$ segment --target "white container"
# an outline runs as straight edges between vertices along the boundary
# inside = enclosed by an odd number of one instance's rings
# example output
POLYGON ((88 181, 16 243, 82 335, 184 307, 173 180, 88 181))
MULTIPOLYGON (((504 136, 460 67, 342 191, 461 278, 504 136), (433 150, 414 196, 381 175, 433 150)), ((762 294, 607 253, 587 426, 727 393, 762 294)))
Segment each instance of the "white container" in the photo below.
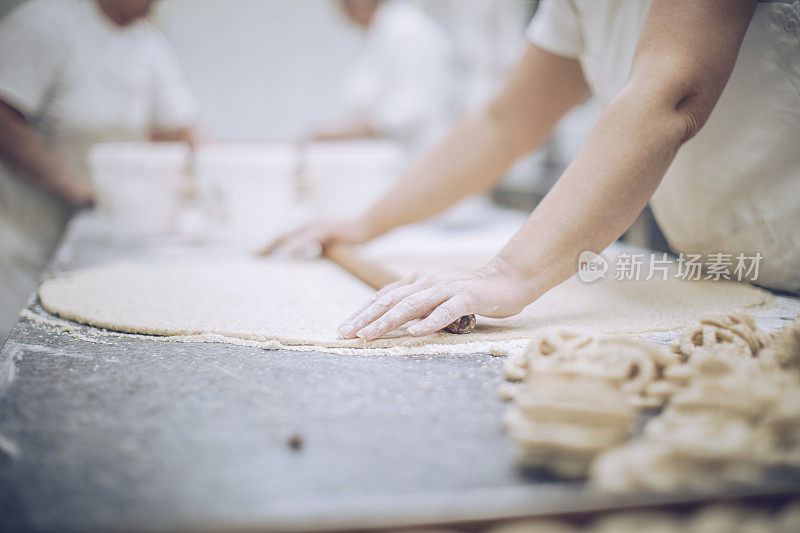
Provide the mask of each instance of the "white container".
POLYGON ((121 142, 95 144, 88 154, 88 164, 97 197, 97 209, 113 234, 136 236, 169 234, 176 229, 181 202, 181 193, 184 182, 190 148, 184 143, 173 143, 121 142))
POLYGON ((302 167, 310 205, 316 216, 340 218, 350 218, 363 212, 388 189, 402 168, 406 155, 398 143, 382 140, 359 140, 357 141, 336 141, 312 143, 304 147, 302 167))
POLYGON ((296 200, 296 179, 298 160, 297 148, 290 144, 271 143, 267 144, 215 144, 200 146, 196 152, 195 173, 202 204, 208 218, 210 237, 238 240, 266 239, 289 227, 296 200))

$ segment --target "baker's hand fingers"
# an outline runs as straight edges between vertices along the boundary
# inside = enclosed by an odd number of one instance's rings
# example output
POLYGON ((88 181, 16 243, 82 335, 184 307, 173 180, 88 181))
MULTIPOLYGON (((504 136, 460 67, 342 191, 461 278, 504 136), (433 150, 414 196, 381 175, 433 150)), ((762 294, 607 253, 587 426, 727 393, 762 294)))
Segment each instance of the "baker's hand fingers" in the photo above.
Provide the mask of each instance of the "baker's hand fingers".
MULTIPOLYGON (((343 329, 350 329, 343 327, 354 321, 353 320, 357 317, 378 300, 387 294, 399 288, 413 284, 424 275, 420 272, 416 272, 408 276, 389 284, 380 289, 370 298, 356 311, 347 317, 342 323, 339 330, 341 336, 343 329)), ((355 330, 351 335, 343 336, 343 338, 351 338, 355 336, 355 330)))
POLYGON ((440 286, 433 286, 408 296, 399 302, 381 316, 357 332, 357 336, 366 340, 372 340, 391 331, 416 318, 424 317, 444 301, 453 295, 440 286))
POLYGON ((272 254, 279 248, 283 246, 288 242, 308 229, 308 225, 303 225, 279 236, 266 245, 258 254, 260 256, 266 256, 272 254))
POLYGON ((408 333, 413 336, 419 337, 431 334, 442 329, 459 318, 470 313, 470 299, 465 295, 461 294, 457 294, 447 300, 437 307, 424 319, 408 328, 408 333))
POLYGON ((341 338, 347 339, 356 337, 356 333, 369 324, 384 314, 406 297, 417 292, 425 288, 413 283, 412 284, 401 286, 377 298, 373 298, 357 313, 343 323, 338 332, 341 338))
POLYGON ((392 283, 388 284, 377 291, 373 297, 372 301, 374 301, 388 293, 393 291, 398 288, 415 283, 421 280, 425 275, 421 272, 415 272, 410 275, 406 276, 399 280, 392 283))
POLYGON ((282 235, 274 239, 263 248, 257 252, 257 256, 263 257, 270 255, 282 245, 288 237, 286 235, 282 235))
POLYGON ((328 232, 317 227, 309 227, 286 241, 282 246, 290 257, 309 258, 319 256, 322 251, 322 246, 321 242, 325 239, 328 232))

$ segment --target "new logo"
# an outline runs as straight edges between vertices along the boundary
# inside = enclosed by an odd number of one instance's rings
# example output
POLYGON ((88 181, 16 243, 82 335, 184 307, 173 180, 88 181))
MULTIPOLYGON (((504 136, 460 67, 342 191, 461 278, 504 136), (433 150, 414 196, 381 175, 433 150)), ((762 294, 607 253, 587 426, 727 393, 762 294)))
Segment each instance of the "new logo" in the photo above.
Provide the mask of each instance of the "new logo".
POLYGON ((608 261, 600 255, 588 250, 581 253, 578 260, 578 276, 581 281, 585 283, 591 283, 604 278, 609 268, 608 261))

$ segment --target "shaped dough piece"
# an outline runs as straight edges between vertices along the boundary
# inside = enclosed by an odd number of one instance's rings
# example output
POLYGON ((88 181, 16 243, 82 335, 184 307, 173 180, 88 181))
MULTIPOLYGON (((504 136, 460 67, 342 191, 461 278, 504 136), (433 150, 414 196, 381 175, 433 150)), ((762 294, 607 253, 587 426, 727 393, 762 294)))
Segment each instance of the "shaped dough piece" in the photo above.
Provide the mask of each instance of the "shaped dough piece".
POLYGON ((634 418, 634 411, 629 407, 623 394, 609 380, 596 376, 568 375, 534 372, 527 377, 522 390, 504 416, 505 426, 515 445, 515 462, 526 469, 544 469, 564 477, 583 477, 591 461, 597 454, 623 441, 630 431, 634 418))
POLYGON ((796 317, 794 321, 786 324, 777 332, 773 336, 759 355, 766 362, 774 365, 782 369, 795 372, 800 372, 800 317, 796 317))
POLYGON ((698 352, 723 352, 729 355, 745 358, 756 357, 758 353, 769 341, 769 335, 756 327, 753 318, 744 313, 730 313, 723 315, 711 315, 703 317, 698 324, 682 333, 680 337, 672 346, 673 352, 681 356, 684 360, 688 359, 698 352))
MULTIPOLYGON (((678 365, 679 360, 676 354, 650 344, 644 341, 621 335, 605 336, 562 327, 545 329, 536 334, 524 351, 510 355, 503 366, 506 379, 514 381, 524 380, 532 372, 545 372, 604 378, 618 384, 631 405, 638 407, 659 407, 681 387, 675 383, 660 381, 665 370, 678 365)), ((516 393, 509 387, 505 387, 500 393, 502 398, 513 399, 516 393)))

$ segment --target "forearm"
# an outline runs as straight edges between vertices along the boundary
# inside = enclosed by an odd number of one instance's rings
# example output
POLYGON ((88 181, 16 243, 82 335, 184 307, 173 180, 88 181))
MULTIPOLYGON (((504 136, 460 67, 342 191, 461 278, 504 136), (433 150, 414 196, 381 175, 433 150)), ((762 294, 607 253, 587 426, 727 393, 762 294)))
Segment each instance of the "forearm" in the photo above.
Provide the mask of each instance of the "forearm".
POLYGON ((193 148, 197 145, 197 136, 195 130, 191 127, 183 127, 166 130, 162 129, 153 130, 150 135, 150 140, 156 142, 184 142, 193 148))
POLYGON ((72 169, 44 143, 37 133, 15 110, 0 101, 0 157, 10 166, 18 171, 20 176, 41 190, 59 197, 75 205, 87 203, 91 195, 86 187, 79 186, 82 182, 72 169))
POLYGON ((636 94, 635 89, 624 92, 609 105, 579 153, 557 183, 499 255, 498 261, 518 271, 521 278, 529 281, 528 291, 532 300, 576 272, 578 256, 584 250, 600 252, 624 233, 644 207, 655 190, 686 136, 686 121, 680 113, 651 101, 647 95, 636 94))
POLYGON ((311 135, 309 138, 315 141, 326 141, 365 138, 374 138, 380 136, 380 132, 369 123, 363 120, 356 120, 348 122, 343 122, 339 124, 323 128, 311 135))
POLYGON ((416 318, 424 319, 407 330, 412 335, 426 335, 438 330, 460 316, 472 313, 498 318, 515 314, 574 271, 579 251, 585 249, 599 251, 616 238, 630 222, 655 188, 682 141, 684 133, 679 115, 649 108, 646 101, 634 96, 623 96, 609 106, 578 156, 530 218, 495 260, 479 269, 463 269, 431 275, 416 275, 387 286, 356 316, 342 325, 339 331, 343 338, 359 337, 371 340, 416 318))
POLYGON ((584 99, 588 89, 577 60, 557 56, 534 45, 530 45, 502 88, 487 105, 464 118, 440 144, 410 168, 381 200, 366 213, 365 222, 377 235, 404 224, 418 221, 442 211, 465 197, 485 191, 500 180, 511 165, 517 158, 535 148, 546 139, 559 119, 572 107, 584 99))
POLYGON ((402 225, 422 220, 443 210, 464 198, 487 189, 499 180, 517 157, 524 153, 524 149, 509 136, 502 123, 498 123, 485 108, 464 118, 443 142, 417 162, 398 180, 386 195, 367 212, 365 218, 375 234, 380 234, 402 225))

